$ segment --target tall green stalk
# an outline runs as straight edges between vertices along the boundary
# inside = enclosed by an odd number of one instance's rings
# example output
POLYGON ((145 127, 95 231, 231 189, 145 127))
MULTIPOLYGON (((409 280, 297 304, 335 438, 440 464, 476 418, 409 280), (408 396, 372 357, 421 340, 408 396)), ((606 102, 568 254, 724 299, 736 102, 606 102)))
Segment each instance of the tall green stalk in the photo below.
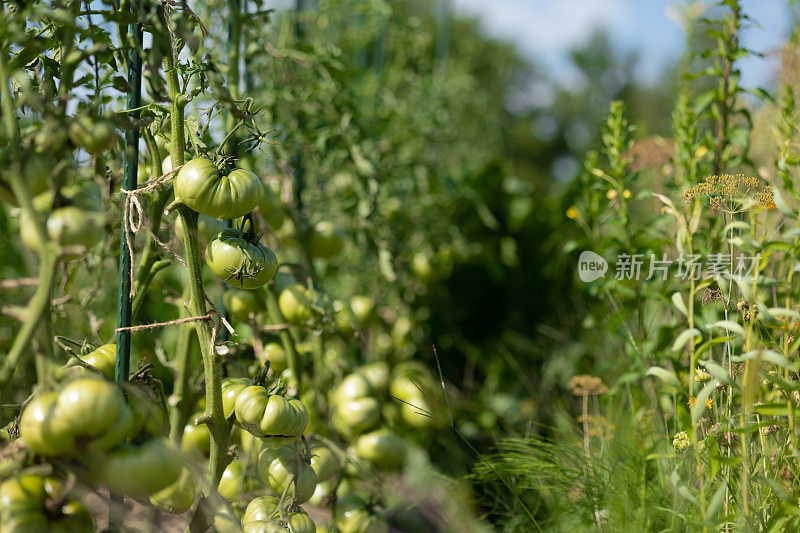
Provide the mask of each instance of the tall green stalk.
MULTIPOLYGON (((207 320, 198 320, 195 324, 200 346, 204 369, 206 409, 204 417, 199 422, 208 424, 211 437, 209 467, 208 472, 210 487, 216 487, 227 464, 227 450, 229 435, 229 429, 223 413, 221 385, 222 379, 221 359, 216 355, 212 343, 213 333, 211 323, 207 320)), ((198 214, 182 205, 176 208, 184 228, 184 250, 189 273, 188 279, 190 292, 189 311, 195 316, 205 316, 207 312, 206 305, 206 297, 202 281, 202 269, 201 248, 198 238, 198 214)), ((171 122, 171 159, 175 167, 183 165, 185 145, 184 132, 184 110, 187 100, 180 90, 175 58, 169 53, 164 56, 164 67, 170 100, 171 122)), ((188 366, 180 371, 189 372, 188 366)))

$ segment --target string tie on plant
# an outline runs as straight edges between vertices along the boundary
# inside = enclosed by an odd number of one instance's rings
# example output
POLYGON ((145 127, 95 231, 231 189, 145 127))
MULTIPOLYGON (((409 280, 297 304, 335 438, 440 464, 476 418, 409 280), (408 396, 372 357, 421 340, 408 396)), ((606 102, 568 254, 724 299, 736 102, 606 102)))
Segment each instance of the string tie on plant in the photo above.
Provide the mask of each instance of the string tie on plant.
POLYGON ((121 191, 125 198, 123 206, 123 215, 126 243, 131 261, 130 276, 130 289, 129 294, 132 299, 135 293, 135 277, 134 273, 135 259, 133 246, 134 238, 144 224, 153 241, 174 255, 186 267, 185 263, 178 255, 171 252, 168 247, 157 238, 146 222, 139 197, 140 194, 151 191, 173 178, 182 166, 179 166, 160 176, 147 181, 142 187, 130 190, 122 188, 121 191))

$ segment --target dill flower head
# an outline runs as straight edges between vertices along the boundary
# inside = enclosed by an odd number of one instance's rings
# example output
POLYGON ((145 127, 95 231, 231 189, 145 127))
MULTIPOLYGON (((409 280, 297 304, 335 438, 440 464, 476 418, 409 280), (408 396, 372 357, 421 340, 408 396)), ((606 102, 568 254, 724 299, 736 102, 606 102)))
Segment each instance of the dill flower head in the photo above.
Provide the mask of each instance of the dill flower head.
POLYGON ((577 396, 582 396, 599 395, 608 391, 608 387, 604 384, 600 378, 588 375, 579 375, 573 377, 569 382, 568 387, 573 394, 577 396))
POLYGON ((741 174, 724 174, 710 176, 704 181, 688 189, 684 194, 684 199, 688 201, 695 197, 704 199, 707 205, 713 209, 731 214, 744 212, 760 207, 768 209, 775 209, 773 190, 768 184, 762 184, 758 178, 741 174), (751 207, 744 202, 749 199, 755 201, 755 205, 751 207))

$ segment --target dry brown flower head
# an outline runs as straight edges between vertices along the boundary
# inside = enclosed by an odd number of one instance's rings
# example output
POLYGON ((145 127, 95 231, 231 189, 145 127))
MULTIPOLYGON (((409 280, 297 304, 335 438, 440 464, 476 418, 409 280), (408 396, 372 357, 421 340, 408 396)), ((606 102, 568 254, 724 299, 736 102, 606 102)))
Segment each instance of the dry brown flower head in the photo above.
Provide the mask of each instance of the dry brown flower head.
POLYGON ((573 394, 577 396, 582 396, 599 395, 608 391, 608 387, 604 384, 600 378, 588 375, 579 375, 573 377, 569 382, 568 387, 573 394))

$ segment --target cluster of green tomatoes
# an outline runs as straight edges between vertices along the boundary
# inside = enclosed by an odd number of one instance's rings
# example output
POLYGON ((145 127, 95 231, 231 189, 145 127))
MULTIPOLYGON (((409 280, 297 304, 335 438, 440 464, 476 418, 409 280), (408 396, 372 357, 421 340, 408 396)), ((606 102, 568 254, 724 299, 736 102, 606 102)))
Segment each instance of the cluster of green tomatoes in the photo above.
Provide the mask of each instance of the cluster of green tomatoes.
MULTIPOLYGON (((277 256, 244 222, 255 208, 274 230, 287 224, 287 211, 254 173, 242 168, 226 173, 226 164, 195 157, 180 168, 174 179, 175 200, 198 215, 198 237, 205 246, 204 262, 215 275, 231 286, 224 293, 224 304, 233 321, 255 326, 267 311, 264 291, 274 292, 276 308, 268 313, 297 331, 301 374, 309 364, 314 335, 336 336, 325 356, 303 388, 288 389, 295 379, 288 364, 287 345, 274 340, 264 344, 259 365, 244 370, 245 377, 227 377, 222 383, 224 417, 231 423, 231 458, 215 491, 204 485, 211 444, 210 428, 202 422, 204 399, 183 430, 179 444, 170 440, 166 399, 158 381, 136 373, 122 391, 113 382, 116 353, 115 344, 86 349, 55 373, 55 381, 37 389, 25 404, 18 421, 5 429, 7 440, 16 433, 26 448, 53 468, 44 474, 25 474, 0 484, 0 519, 3 532, 93 531, 93 517, 77 496, 76 484, 93 489, 104 488, 170 514, 187 513, 205 493, 216 531, 290 531, 296 533, 323 531, 300 506, 306 502, 333 510, 331 526, 344 533, 383 533, 389 528, 373 490, 376 476, 401 471, 410 449, 404 433, 425 435, 441 426, 441 392, 425 366, 408 360, 389 366, 387 352, 409 348, 410 321, 400 317, 387 332, 385 325, 374 328, 374 362, 356 365, 342 354, 342 346, 355 341, 357 331, 377 322, 372 299, 357 295, 349 301, 334 300, 318 288, 278 269, 277 256), (220 220, 236 220, 240 228, 225 228, 220 220), (265 363, 271 373, 256 372, 265 363)), ((61 188, 58 199, 30 178, 36 208, 47 214, 47 236, 61 247, 62 258, 82 254, 96 243, 102 223, 99 195, 93 183, 61 188)), ((345 247, 342 234, 334 224, 323 220, 301 235, 313 260, 333 258, 345 247)), ((36 250, 42 246, 30 223, 20 222, 23 243, 36 250)), ((39 158, 31 158, 25 173, 45 175, 39 158)), ((178 217, 175 231, 182 240, 186 233, 178 217)), ((106 150, 107 144, 83 145, 86 150, 106 150)), ((168 157, 161 166, 165 174, 173 169, 168 157)))

